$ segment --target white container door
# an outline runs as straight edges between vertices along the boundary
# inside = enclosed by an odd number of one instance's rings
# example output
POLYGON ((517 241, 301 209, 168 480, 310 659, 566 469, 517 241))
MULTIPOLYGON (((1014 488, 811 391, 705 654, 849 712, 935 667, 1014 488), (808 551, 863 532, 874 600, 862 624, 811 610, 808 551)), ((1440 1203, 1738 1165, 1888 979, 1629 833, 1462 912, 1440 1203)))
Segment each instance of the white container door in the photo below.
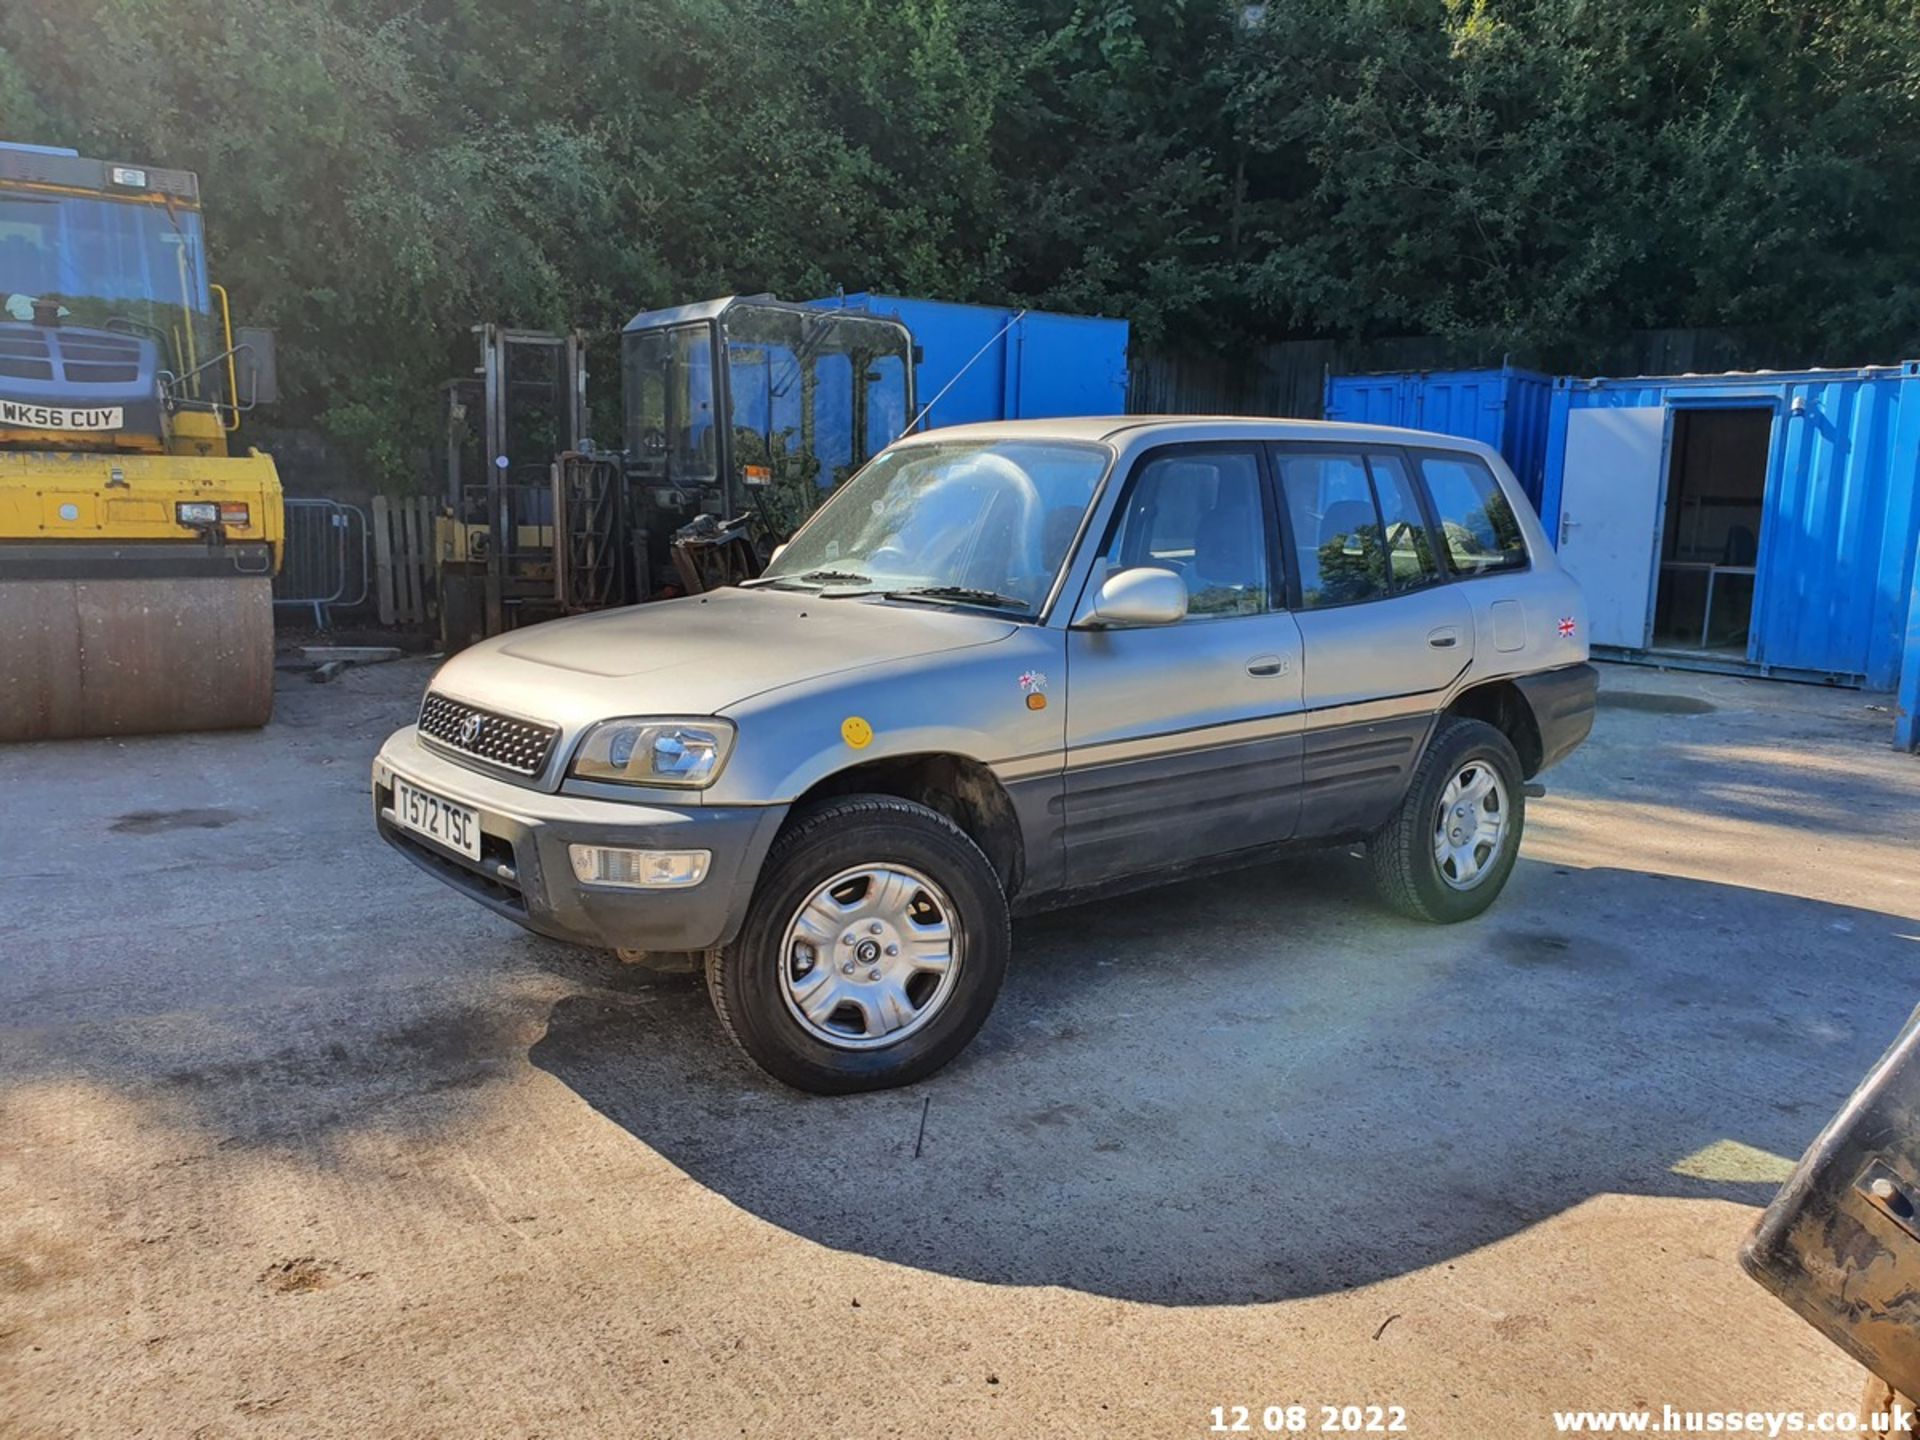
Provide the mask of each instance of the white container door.
POLYGON ((1590 644, 1645 649, 1650 639, 1656 555, 1659 547, 1666 412, 1663 406, 1572 409, 1568 416, 1558 553, 1560 563, 1581 583, 1589 605, 1590 644))

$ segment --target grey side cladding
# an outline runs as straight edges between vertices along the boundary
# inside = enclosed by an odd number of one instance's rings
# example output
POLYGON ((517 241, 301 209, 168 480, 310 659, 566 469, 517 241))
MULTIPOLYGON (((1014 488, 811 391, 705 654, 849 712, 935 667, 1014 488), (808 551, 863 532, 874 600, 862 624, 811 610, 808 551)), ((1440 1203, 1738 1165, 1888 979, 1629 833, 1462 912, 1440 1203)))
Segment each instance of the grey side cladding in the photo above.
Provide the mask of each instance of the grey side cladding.
POLYGON ((1383 824, 1400 802, 1434 721, 1430 711, 1394 719, 1334 726, 1307 732, 1300 832, 1302 839, 1327 838, 1368 833, 1383 824))
POLYGON ((1096 765, 1067 773, 1067 883, 1080 888, 1173 864, 1285 840, 1293 834, 1299 809, 1302 739, 1292 734, 1096 765))

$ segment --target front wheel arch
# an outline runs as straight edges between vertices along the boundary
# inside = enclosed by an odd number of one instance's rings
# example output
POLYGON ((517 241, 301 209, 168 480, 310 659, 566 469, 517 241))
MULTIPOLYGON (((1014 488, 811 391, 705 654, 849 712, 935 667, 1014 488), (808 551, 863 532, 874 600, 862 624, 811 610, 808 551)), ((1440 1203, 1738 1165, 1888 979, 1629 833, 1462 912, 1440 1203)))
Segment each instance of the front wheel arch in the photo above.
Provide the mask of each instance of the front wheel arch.
POLYGON ((837 798, 854 795, 887 795, 922 805, 951 821, 987 856, 1009 898, 1020 893, 1026 879, 1026 861, 1024 839, 1013 802, 1001 781, 987 765, 964 754, 930 751, 880 758, 851 765, 819 780, 794 800, 783 830, 799 822, 817 806, 837 798))
MULTIPOLYGON (((956 824, 924 805, 883 794, 852 794, 799 808, 769 853, 740 932, 732 942, 706 956, 709 996, 728 1036, 769 1075, 797 1088, 823 1094, 844 1094, 911 1083, 933 1073, 964 1049, 987 1018, 1003 981, 1012 944, 1007 899, 988 858, 956 824), (957 978, 926 1023, 880 1045, 840 1045, 790 1009, 787 968, 795 960, 794 984, 815 964, 838 965, 844 960, 827 937, 816 953, 789 954, 794 921, 823 884, 851 868, 871 869, 883 866, 909 868, 936 881, 944 901, 949 897, 966 945, 949 959, 957 978)), ((890 968, 876 957, 846 968, 849 976, 873 963, 890 968)), ((897 937, 907 958, 915 951, 910 934, 897 937)), ((890 976, 869 976, 887 987, 890 976)), ((879 945, 896 937, 881 933, 879 945)))

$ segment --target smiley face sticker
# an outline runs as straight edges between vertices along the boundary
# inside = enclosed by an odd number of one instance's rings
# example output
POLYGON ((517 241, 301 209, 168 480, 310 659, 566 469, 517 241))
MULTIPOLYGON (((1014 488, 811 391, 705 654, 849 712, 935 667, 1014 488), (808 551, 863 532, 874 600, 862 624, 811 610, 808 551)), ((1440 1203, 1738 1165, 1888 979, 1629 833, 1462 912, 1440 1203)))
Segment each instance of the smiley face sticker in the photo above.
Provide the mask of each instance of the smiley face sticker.
POLYGON ((859 716, 849 716, 843 720, 840 730, 843 741, 851 748, 862 749, 868 746, 873 738, 873 729, 867 720, 859 716))

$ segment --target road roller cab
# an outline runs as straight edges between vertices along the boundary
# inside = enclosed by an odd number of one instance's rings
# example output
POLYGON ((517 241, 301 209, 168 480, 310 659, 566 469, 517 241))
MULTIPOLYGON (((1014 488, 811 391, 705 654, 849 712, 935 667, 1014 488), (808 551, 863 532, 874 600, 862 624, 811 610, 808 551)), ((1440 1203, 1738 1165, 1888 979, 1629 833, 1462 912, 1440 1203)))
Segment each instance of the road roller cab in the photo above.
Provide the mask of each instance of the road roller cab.
POLYGON ((283 508, 275 465, 256 450, 238 454, 231 438, 256 396, 260 340, 235 345, 225 291, 207 279, 196 177, 186 172, 84 159, 73 152, 0 143, 0 649, 11 683, 0 695, 0 741, 263 725, 271 712, 273 643, 271 582, 281 551, 283 508))

